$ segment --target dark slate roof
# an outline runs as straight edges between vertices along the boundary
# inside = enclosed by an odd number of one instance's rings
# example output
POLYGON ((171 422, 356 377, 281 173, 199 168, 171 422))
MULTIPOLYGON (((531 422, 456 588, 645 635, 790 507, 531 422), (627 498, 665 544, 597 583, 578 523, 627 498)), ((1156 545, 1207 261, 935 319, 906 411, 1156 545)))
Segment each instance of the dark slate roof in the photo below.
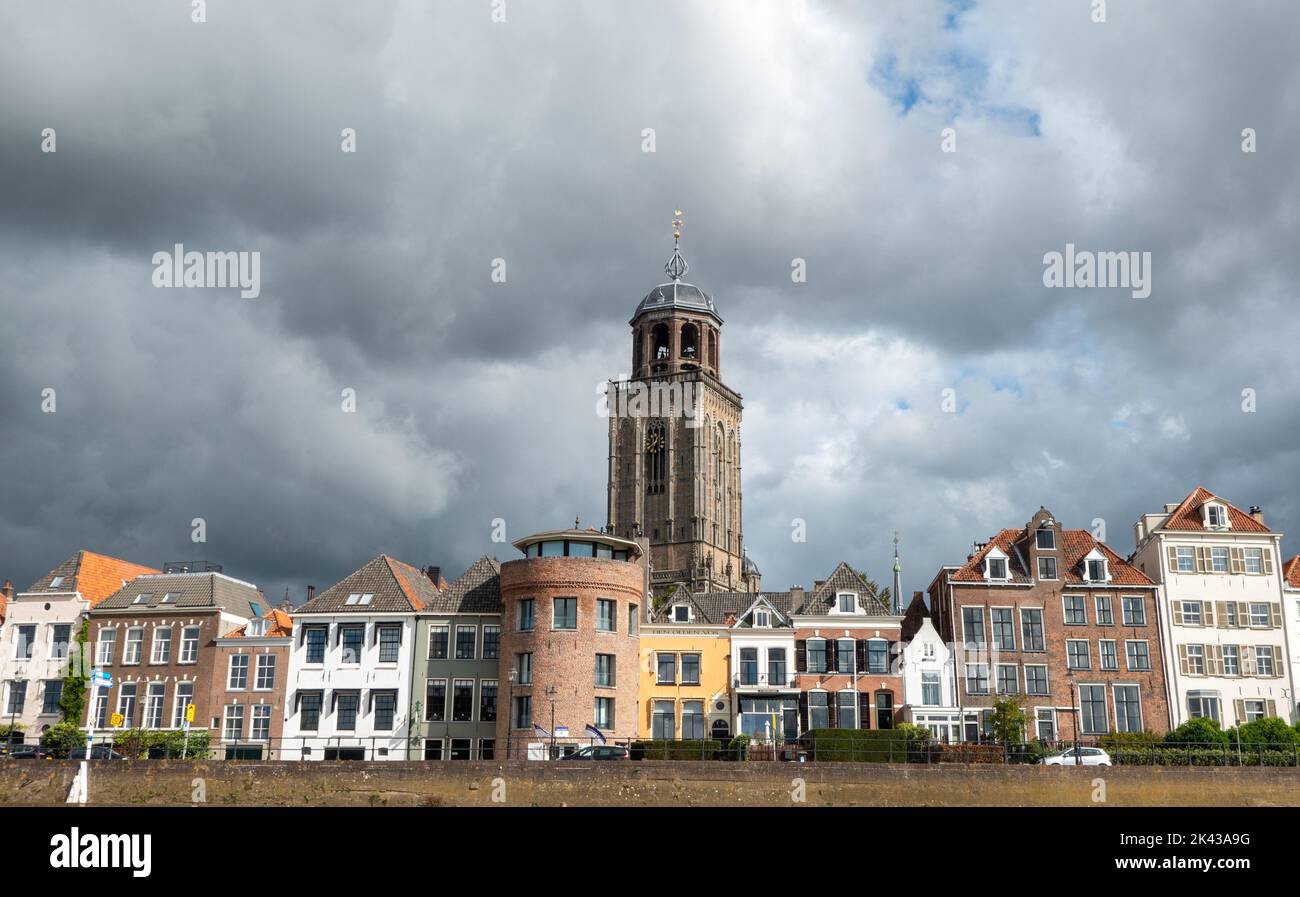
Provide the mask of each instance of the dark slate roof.
POLYGON ((77 592, 93 608, 136 576, 161 572, 156 569, 82 549, 33 583, 27 592, 77 592), (55 577, 63 576, 63 581, 57 586, 52 586, 55 577))
POLYGON ((153 609, 180 608, 220 608, 233 615, 247 619, 262 616, 270 607, 257 586, 217 573, 185 573, 181 574, 148 574, 137 577, 103 600, 92 612, 98 613, 153 609), (168 595, 174 596, 172 601, 162 600, 168 595), (142 595, 147 596, 143 601, 136 600, 142 595))
POLYGON ((425 607, 426 611, 437 613, 485 614, 500 614, 502 609, 500 589, 500 564, 493 558, 484 555, 477 560, 457 579, 446 589, 436 595, 425 607))
POLYGON ((337 583, 294 610, 292 615, 354 613, 365 614, 421 611, 438 599, 440 591, 423 570, 403 563, 386 555, 379 555, 337 583), (353 593, 374 595, 369 604, 347 604, 347 598, 353 593))
POLYGON ((717 312, 711 295, 692 284, 678 281, 657 285, 639 303, 633 315, 633 321, 644 313, 664 310, 681 309, 709 314, 721 323, 722 319, 717 312))
POLYGON ((791 613, 792 596, 790 592, 731 592, 725 591, 694 593, 680 584, 661 606, 650 614, 650 623, 672 623, 670 608, 675 604, 687 603, 695 608, 695 618, 690 625, 709 624, 725 625, 727 614, 741 615, 760 597, 764 598, 779 612, 786 615, 791 613))
POLYGON ((876 594, 865 577, 853 569, 845 562, 841 561, 829 577, 811 593, 807 593, 802 606, 794 612, 805 615, 816 615, 829 613, 834 605, 836 593, 842 591, 856 592, 869 615, 890 616, 890 610, 876 594))
POLYGON ((915 591, 912 600, 904 614, 899 637, 904 641, 910 641, 919 630, 925 620, 931 617, 930 610, 926 603, 925 592, 915 591))

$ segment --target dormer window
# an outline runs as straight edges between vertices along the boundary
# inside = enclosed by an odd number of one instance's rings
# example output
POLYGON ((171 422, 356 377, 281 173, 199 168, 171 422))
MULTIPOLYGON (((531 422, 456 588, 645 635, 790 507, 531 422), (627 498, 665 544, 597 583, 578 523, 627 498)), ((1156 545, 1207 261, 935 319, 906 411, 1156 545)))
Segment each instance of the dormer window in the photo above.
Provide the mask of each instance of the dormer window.
POLYGON ((152 596, 152 593, 141 593, 136 596, 132 604, 146 604, 152 596))
POLYGON ((769 628, 771 624, 770 613, 766 610, 756 610, 754 616, 754 626, 757 628, 769 628))
POLYGON ((345 601, 346 605, 368 605, 372 603, 373 597, 373 593, 350 593, 345 601))
POLYGON ((179 593, 165 593, 162 599, 162 603, 166 604, 171 603, 175 603, 179 597, 179 593))
POLYGON ((1048 527, 1037 530, 1036 537, 1036 547, 1041 551, 1055 551, 1054 531, 1048 527))
POLYGON ((1224 506, 1215 504, 1207 504, 1205 507, 1205 523, 1208 528, 1213 529, 1224 529, 1228 527, 1228 520, 1226 508, 1224 506))
POLYGON ((985 576, 988 581, 1005 581, 1009 578, 1008 569, 1008 557, 997 549, 993 549, 985 559, 985 576))
POLYGON ((689 607, 685 605, 677 605, 673 607, 673 622, 680 623, 684 623, 689 622, 690 612, 689 607))
POLYGON ((857 597, 855 593, 849 592, 842 592, 837 594, 837 613, 848 614, 856 613, 857 609, 857 597))
POLYGON ((56 589, 62 586, 65 580, 65 576, 56 576, 50 581, 49 589, 56 589))
POLYGON ((1086 579, 1091 582, 1104 582, 1109 579, 1107 567, 1107 562, 1104 558, 1098 559, 1091 558, 1086 561, 1086 579))

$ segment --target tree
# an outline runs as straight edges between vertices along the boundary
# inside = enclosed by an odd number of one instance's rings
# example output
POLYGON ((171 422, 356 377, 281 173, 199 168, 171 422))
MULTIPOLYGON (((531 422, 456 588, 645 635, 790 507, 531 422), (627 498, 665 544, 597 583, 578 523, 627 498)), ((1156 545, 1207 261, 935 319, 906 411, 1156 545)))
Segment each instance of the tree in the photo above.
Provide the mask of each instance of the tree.
POLYGON ((1228 742, 1228 734, 1222 730, 1218 722, 1210 718, 1201 717, 1190 719, 1186 722, 1166 735, 1165 742, 1171 744, 1219 745, 1228 742))
POLYGON ((83 718, 89 678, 87 674, 89 668, 87 651, 88 627, 88 620, 83 619, 75 638, 75 653, 70 654, 68 667, 64 674, 62 691, 59 702, 62 722, 79 726, 83 718))
POLYGON ((1259 719, 1242 725, 1226 734, 1235 743, 1239 741, 1245 745, 1256 744, 1264 744, 1274 746, 1288 746, 1300 741, 1300 734, 1283 720, 1276 717, 1259 719))
POLYGON ((1005 744, 1023 742, 1028 722, 1027 714, 1017 699, 1009 696, 995 701, 990 719, 991 732, 994 739, 1005 744))

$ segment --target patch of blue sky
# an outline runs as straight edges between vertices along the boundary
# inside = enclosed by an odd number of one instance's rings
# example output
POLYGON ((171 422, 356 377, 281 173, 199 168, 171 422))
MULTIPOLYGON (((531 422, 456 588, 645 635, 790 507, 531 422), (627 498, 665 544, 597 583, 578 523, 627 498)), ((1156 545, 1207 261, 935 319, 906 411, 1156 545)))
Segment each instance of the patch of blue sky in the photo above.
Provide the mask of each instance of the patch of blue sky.
POLYGON ((971 9, 976 5, 974 0, 949 0, 947 5, 948 9, 945 15, 944 30, 956 30, 960 28, 960 16, 971 9))

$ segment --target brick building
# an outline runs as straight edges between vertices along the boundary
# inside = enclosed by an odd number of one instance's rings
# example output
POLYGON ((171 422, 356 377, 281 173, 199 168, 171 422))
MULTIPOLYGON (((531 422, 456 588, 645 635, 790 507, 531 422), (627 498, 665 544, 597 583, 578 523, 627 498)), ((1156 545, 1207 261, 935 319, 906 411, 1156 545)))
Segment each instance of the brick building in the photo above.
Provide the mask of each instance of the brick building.
POLYGON ((539 533, 513 543, 526 557, 501 564, 500 583, 502 613, 501 660, 510 712, 497 715, 497 741, 511 758, 545 757, 552 739, 562 752, 590 742, 584 727, 594 725, 608 738, 621 740, 637 738, 639 632, 648 585, 644 544, 591 530, 573 530, 539 533), (556 732, 559 727, 567 728, 567 736, 556 732), (535 731, 535 725, 545 730, 545 737, 535 731))
POLYGON ((264 615, 234 629, 213 641, 214 660, 207 705, 214 716, 220 713, 220 725, 213 733, 214 756, 230 759, 278 759, 285 712, 285 698, 292 638, 292 624, 287 598, 281 608, 267 611, 264 615))
POLYGON ((986 543, 981 543, 963 565, 942 568, 928 587, 930 613, 940 634, 956 651, 957 699, 963 721, 964 740, 988 736, 990 707, 1003 695, 1019 695, 1029 718, 1029 736, 1048 741, 1071 740, 1077 736, 1088 740, 1112 731, 1168 731, 1170 719, 1156 604, 1157 585, 1086 530, 1064 530, 1047 509, 1040 509, 1024 527, 1002 530, 986 543))

